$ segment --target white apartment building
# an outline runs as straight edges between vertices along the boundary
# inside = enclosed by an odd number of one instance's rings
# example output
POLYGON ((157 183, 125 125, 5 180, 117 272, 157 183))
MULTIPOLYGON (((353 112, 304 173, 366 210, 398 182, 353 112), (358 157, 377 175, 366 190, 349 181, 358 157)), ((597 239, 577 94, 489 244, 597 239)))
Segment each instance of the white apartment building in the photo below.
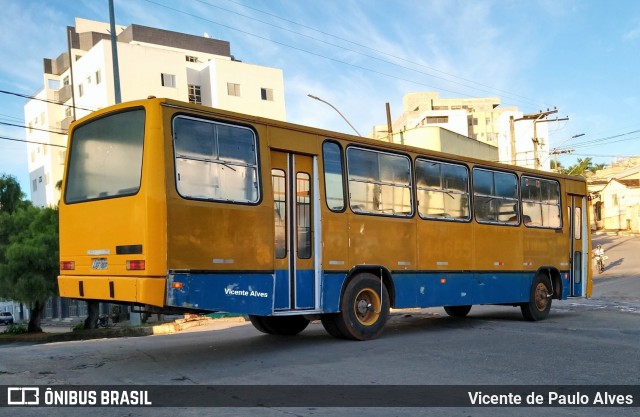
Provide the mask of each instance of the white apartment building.
MULTIPOLYGON (((196 36, 132 24, 116 27, 120 85, 122 101, 143 99, 149 96, 164 97, 280 120, 285 120, 285 103, 283 73, 281 69, 248 64, 237 60, 231 55, 229 42, 202 36, 196 36)), ((40 206, 56 205, 61 197, 56 185, 62 179, 66 149, 66 133, 71 121, 79 119, 91 111, 115 104, 114 76, 108 23, 75 18, 75 27, 67 27, 67 37, 70 51, 64 51, 55 59, 44 59, 44 87, 25 106, 25 120, 28 127, 27 140, 32 143, 27 145, 31 199, 34 204, 40 206)))
MULTIPOLYGON (((440 150, 451 153, 533 168, 549 170, 550 165, 548 139, 548 127, 542 118, 538 120, 513 108, 500 108, 500 99, 496 97, 478 98, 441 98, 437 92, 407 93, 403 98, 403 114, 392 123, 393 141, 405 143, 401 138, 411 136, 411 145, 433 150, 440 150), (434 127, 449 131, 444 135, 436 135, 439 139, 434 141, 434 127), (510 116, 514 117, 512 130, 510 116)), ((388 141, 387 125, 374 127, 371 137, 388 141)))

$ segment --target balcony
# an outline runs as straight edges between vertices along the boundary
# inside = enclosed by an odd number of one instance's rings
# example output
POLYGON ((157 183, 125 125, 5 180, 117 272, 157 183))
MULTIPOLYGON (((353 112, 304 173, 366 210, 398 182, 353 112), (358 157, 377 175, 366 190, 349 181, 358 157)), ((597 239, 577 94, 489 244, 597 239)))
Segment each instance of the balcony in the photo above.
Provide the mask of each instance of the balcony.
POLYGON ((72 90, 72 86, 70 85, 66 85, 61 88, 55 91, 54 92, 54 100, 58 102, 63 103, 67 101, 71 98, 72 90))

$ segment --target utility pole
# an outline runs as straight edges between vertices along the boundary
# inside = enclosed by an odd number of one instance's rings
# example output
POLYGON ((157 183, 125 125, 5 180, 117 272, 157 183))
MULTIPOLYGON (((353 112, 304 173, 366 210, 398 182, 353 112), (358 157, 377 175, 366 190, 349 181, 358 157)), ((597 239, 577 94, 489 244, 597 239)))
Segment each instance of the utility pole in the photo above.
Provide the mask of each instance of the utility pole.
POLYGON ((516 165, 516 150, 515 129, 515 123, 514 116, 510 116, 510 137, 511 161, 512 165, 516 165))
POLYGON ((387 138, 388 142, 393 142, 393 131, 391 117, 390 106, 388 102, 386 104, 387 128, 387 138))
POLYGON ((119 69, 117 49, 117 38, 115 22, 115 17, 113 0, 109 0, 110 29, 111 46, 112 54, 114 81, 115 103, 117 104, 121 103, 121 93, 120 86, 119 69))
MULTIPOLYGON (((561 119, 556 117, 556 119, 546 119, 546 117, 559 111, 555 107, 553 110, 549 110, 548 108, 546 112, 540 111, 539 113, 529 114, 525 114, 520 118, 513 121, 514 122, 525 120, 531 120, 533 123, 533 138, 532 138, 534 150, 534 168, 539 170, 540 166, 540 160, 538 155, 540 142, 537 136, 537 123, 550 122, 565 121, 570 119, 567 117, 561 119)), ((512 141, 515 142, 515 136, 512 129, 512 141)), ((512 128, 513 130, 513 123, 511 123, 512 128)))
POLYGON ((72 104, 72 112, 74 122, 77 118, 76 116, 75 93, 75 86, 73 74, 73 54, 72 54, 73 36, 72 27, 67 27, 67 42, 69 61, 70 77, 70 81, 72 104))
POLYGON ((554 164, 556 172, 560 172, 558 165, 557 156, 560 154, 570 154, 574 152, 575 151, 574 149, 570 149, 564 150, 553 149, 550 153, 554 156, 554 164))

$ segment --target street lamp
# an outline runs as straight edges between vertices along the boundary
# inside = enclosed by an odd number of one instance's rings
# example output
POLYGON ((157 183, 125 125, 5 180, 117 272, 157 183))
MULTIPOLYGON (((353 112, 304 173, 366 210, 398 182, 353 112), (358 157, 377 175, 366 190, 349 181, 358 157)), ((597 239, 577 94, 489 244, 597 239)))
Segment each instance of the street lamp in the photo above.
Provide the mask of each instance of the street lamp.
POLYGON ((335 110, 345 121, 356 133, 358 136, 362 136, 357 130, 347 119, 335 106, 328 102, 316 96, 309 94, 307 94, 307 96, 313 99, 317 100, 326 104, 335 110))

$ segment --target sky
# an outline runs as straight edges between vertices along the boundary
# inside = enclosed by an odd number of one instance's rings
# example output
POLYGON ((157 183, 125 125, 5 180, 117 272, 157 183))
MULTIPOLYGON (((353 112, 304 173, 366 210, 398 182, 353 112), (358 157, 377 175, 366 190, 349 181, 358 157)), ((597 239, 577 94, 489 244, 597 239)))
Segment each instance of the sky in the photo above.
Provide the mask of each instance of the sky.
MULTIPOLYGON (((184 0, 114 0, 117 25, 136 24, 230 41, 232 54, 243 62, 283 69, 287 121, 353 134, 351 127, 329 106, 306 96, 311 93, 333 104, 365 136, 374 125, 386 123, 385 103, 389 103, 393 120, 402 114, 402 97, 409 92, 436 91, 444 98, 479 97, 500 97, 502 107, 515 107, 528 114, 557 107, 559 116, 570 120, 550 123, 550 148, 575 150, 558 158, 563 167, 574 164, 577 158, 591 157, 595 163, 608 163, 626 156, 640 155, 640 2, 635 0, 600 1, 594 0, 184 0)), ((27 195, 29 190, 26 144, 8 139, 25 139, 25 129, 6 124, 24 124, 24 105, 27 100, 5 92, 33 95, 43 87, 43 58, 55 58, 66 49, 66 26, 73 26, 75 17, 108 22, 109 18, 108 0, 0 0, 0 91, 0 158, 0 174, 15 175, 27 195)))

